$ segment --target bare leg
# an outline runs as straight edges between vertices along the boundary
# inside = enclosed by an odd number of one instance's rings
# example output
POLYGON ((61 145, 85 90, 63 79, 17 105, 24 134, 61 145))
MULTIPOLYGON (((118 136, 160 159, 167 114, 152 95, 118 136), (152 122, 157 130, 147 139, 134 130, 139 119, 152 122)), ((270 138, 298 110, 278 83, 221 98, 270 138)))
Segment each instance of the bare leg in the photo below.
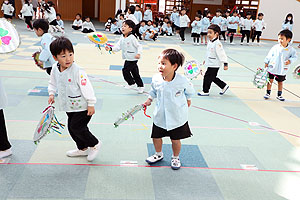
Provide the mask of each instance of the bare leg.
POLYGON ((181 148, 181 141, 179 140, 171 140, 172 144, 173 154, 175 156, 179 156, 179 155, 181 148))
POLYGON ((153 142, 155 149, 156 152, 162 152, 162 142, 163 144, 162 138, 153 138, 153 142))
MULTIPOLYGON (((270 79, 267 85, 267 90, 271 90, 272 84, 274 80, 275 79, 270 79)), ((278 86, 279 88, 279 83, 278 86)))
POLYGON ((282 91, 283 89, 283 82, 278 82, 278 91, 282 91))

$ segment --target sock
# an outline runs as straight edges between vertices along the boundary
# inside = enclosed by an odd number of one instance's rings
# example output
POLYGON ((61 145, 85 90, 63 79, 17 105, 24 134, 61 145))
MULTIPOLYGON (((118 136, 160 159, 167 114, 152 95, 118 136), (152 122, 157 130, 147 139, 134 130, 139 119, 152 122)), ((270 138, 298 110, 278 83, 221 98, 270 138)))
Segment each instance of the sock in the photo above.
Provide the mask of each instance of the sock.
POLYGON ((270 96, 271 90, 267 90, 267 94, 269 94, 270 96))
POLYGON ((176 156, 172 155, 172 159, 179 159, 179 156, 176 156))
POLYGON ((156 152, 155 154, 158 156, 163 156, 163 153, 161 152, 156 152))
POLYGON ((282 95, 282 91, 278 91, 278 96, 281 96, 282 95))

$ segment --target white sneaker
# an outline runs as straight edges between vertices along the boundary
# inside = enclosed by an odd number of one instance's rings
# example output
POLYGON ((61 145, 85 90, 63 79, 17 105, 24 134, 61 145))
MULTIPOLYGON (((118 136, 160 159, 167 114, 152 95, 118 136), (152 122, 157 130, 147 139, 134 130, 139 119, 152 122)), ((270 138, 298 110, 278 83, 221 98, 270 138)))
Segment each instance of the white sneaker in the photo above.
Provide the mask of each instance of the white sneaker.
POLYGON ((227 43, 227 40, 224 40, 224 43, 227 43))
POLYGON ((197 43, 197 46, 200 46, 200 43, 197 43))
POLYGON ((196 94, 199 96, 209 96, 209 93, 206 93, 202 91, 196 94))
POLYGON ((12 155, 12 150, 10 149, 12 148, 8 149, 4 151, 0 151, 0 158, 8 157, 8 156, 12 155))
POLYGON ((196 42, 194 42, 193 45, 196 46, 196 42))
POLYGON ((225 94, 226 90, 227 91, 229 87, 229 85, 226 85, 221 91, 219 94, 221 95, 225 94))
POLYGON ((84 150, 74 149, 76 150, 71 150, 66 152, 66 155, 69 157, 77 157, 84 156, 88 156, 89 151, 88 149, 83 151, 84 150))
POLYGON ((184 41, 181 41, 181 44, 184 44, 184 41))
POLYGON ((133 89, 135 86, 135 84, 131 85, 129 85, 123 86, 127 89, 133 89))
POLYGON ((172 157, 171 163, 171 167, 173 170, 177 170, 180 169, 181 165, 181 163, 179 159, 180 158, 174 158, 172 157))
POLYGON ((157 162, 162 160, 163 158, 163 152, 162 155, 157 155, 155 152, 155 154, 147 158, 145 161, 150 164, 153 164, 157 162))
POLYGON ((249 45, 251 44, 247 43, 248 46, 251 46, 249 45))
POLYGON ((229 43, 232 45, 235 45, 235 43, 233 42, 229 43))
POLYGON ((241 45, 243 45, 242 41, 240 44, 241 45))
POLYGON ((144 92, 144 87, 138 87, 138 94, 143 94, 144 92))
POLYGON ((259 43, 257 43, 257 46, 261 46, 261 44, 259 43))
POLYGON ((90 146, 88 155, 87 159, 89 162, 93 161, 96 157, 99 152, 100 149, 102 144, 100 140, 98 143, 98 144, 93 147, 91 147, 90 146))

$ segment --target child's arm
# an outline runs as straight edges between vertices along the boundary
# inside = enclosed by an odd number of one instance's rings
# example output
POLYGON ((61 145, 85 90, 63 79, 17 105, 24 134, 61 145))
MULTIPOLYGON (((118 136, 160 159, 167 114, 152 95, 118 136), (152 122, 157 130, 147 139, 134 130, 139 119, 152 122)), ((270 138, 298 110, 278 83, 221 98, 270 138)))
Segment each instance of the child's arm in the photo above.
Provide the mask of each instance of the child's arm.
POLYGON ((52 55, 50 51, 50 45, 47 45, 51 43, 51 41, 42 41, 44 40, 41 41, 42 45, 42 50, 40 54, 39 59, 41 62, 45 62, 49 60, 50 59, 52 55))
POLYGON ((77 81, 79 82, 77 82, 84 97, 88 104, 88 116, 92 116, 95 112, 94 106, 97 100, 96 99, 92 85, 87 75, 84 70, 80 70, 79 73, 79 75, 77 81))
POLYGON ((185 96, 186 96, 188 107, 190 107, 191 103, 191 98, 195 93, 195 91, 192 83, 188 80, 187 79, 186 86, 186 87, 184 91, 185 96))
POLYGON ((223 48, 222 44, 218 44, 216 47, 216 53, 219 59, 223 64, 224 62, 224 70, 227 70, 228 68, 228 63, 227 56, 223 48))
POLYGON ((293 49, 292 48, 291 53, 289 60, 285 61, 285 65, 288 65, 294 63, 297 59, 298 58, 297 53, 295 49, 293 49))
POLYGON ((48 86, 48 93, 49 95, 48 104, 52 104, 55 103, 54 99, 57 89, 57 85, 54 73, 54 70, 52 70, 50 76, 50 78, 48 86))
POLYGON ((91 23, 92 27, 92 29, 95 33, 96 31, 96 30, 93 24, 94 23, 91 23))
POLYGON ((133 41, 133 45, 137 48, 138 51, 136 56, 134 57, 137 59, 139 59, 141 55, 142 51, 142 46, 135 37, 132 38, 135 38, 131 41, 133 41))
POLYGON ((145 102, 144 105, 149 106, 151 105, 151 103, 153 100, 154 99, 157 97, 157 92, 153 85, 153 79, 151 85, 151 90, 150 90, 148 98, 145 102))
POLYGON ((109 50, 112 51, 117 52, 121 50, 120 44, 121 42, 121 37, 118 42, 112 47, 106 46, 105 48, 108 52, 109 50))
POLYGON ((265 59, 264 58, 265 68, 269 67, 268 66, 270 61, 274 54, 273 53, 275 47, 276 46, 272 47, 265 59))

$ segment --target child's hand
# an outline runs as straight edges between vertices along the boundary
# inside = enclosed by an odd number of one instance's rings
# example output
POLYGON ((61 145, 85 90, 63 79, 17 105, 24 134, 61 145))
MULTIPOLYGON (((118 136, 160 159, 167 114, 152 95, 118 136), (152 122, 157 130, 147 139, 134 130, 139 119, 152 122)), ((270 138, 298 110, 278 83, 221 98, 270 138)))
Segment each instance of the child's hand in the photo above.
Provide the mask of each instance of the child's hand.
POLYGON ((95 110, 94 106, 88 106, 87 112, 88 111, 87 115, 89 116, 93 116, 91 115, 95 114, 95 110))
POLYGON ((191 105, 191 100, 187 100, 188 107, 192 106, 191 105))
POLYGON ((265 68, 269 67, 268 66, 267 62, 266 64, 265 62, 265 68))
POLYGON ((144 105, 146 106, 150 106, 152 101, 153 100, 149 98, 145 101, 144 105))
POLYGON ((108 51, 112 50, 111 49, 109 46, 105 46, 105 50, 108 51))
POLYGON ((205 65, 205 59, 203 62, 203 65, 205 65))
POLYGON ((140 59, 140 54, 138 54, 134 57, 137 59, 140 59))
POLYGON ((55 95, 50 95, 48 100, 48 104, 50 104, 50 105, 54 103, 55 103, 54 96, 55 95))
POLYGON ((283 63, 286 65, 288 65, 292 63, 290 62, 292 61, 288 60, 283 63))
POLYGON ((228 70, 228 66, 224 66, 224 70, 228 70))
POLYGON ((39 61, 38 61, 37 65, 40 66, 44 65, 43 64, 43 62, 39 61))

